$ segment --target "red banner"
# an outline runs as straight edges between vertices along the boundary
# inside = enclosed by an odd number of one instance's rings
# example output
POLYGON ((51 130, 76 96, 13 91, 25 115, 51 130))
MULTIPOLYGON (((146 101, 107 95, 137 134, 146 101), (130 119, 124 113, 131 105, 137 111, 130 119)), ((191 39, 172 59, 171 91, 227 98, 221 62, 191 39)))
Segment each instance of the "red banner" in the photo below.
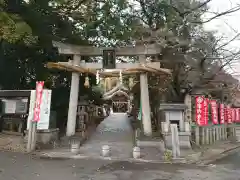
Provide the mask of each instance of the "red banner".
POLYGON ((218 119, 218 106, 216 101, 215 100, 211 100, 210 102, 211 106, 211 110, 212 120, 213 124, 219 124, 218 119))
POLYGON ((239 113, 240 109, 240 108, 235 108, 235 122, 240 122, 240 111, 239 113))
POLYGON ((231 119, 233 124, 236 120, 236 108, 231 108, 232 118, 231 119))
POLYGON ((204 106, 204 101, 205 101, 203 97, 201 96, 197 96, 195 99, 195 103, 196 115, 195 113, 196 122, 199 126, 203 126, 206 125, 206 117, 204 109, 205 109, 204 106))
POLYGON ((220 104, 220 110, 219 108, 220 116, 220 124, 224 124, 225 122, 225 111, 224 104, 220 104))
POLYGON ((232 111, 230 107, 231 106, 227 106, 226 110, 227 118, 227 123, 232 123, 232 111))
POLYGON ((205 121, 205 125, 209 124, 208 123, 209 118, 208 115, 209 111, 208 113, 209 110, 208 109, 209 99, 204 99, 204 113, 205 121))
POLYGON ((38 81, 40 82, 36 82, 36 97, 35 104, 34 113, 34 117, 33 122, 38 122, 40 119, 40 108, 42 101, 42 97, 44 82, 42 81, 38 81))
POLYGON ((228 122, 228 108, 225 104, 224 111, 224 116, 225 122, 228 122))

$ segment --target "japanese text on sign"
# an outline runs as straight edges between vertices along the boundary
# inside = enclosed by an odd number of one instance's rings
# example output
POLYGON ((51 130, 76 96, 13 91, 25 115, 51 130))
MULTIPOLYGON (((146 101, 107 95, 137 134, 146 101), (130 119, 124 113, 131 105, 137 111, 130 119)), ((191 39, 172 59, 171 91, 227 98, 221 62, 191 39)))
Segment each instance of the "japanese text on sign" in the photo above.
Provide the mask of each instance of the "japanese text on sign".
POLYGON ((206 117, 204 109, 204 98, 200 96, 197 96, 195 100, 196 112, 196 116, 195 114, 196 119, 196 123, 200 126, 206 125, 206 121, 204 120, 206 120, 205 115, 206 117))
POLYGON ((224 104, 220 104, 220 124, 224 124, 225 122, 225 111, 224 104))

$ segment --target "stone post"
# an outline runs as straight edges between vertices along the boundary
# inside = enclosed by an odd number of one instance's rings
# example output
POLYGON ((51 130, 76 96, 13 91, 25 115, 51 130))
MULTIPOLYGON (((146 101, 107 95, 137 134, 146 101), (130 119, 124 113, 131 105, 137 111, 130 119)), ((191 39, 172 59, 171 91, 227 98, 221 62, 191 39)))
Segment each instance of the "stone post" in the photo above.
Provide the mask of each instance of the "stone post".
POLYGON ((184 121, 186 121, 190 123, 191 125, 192 119, 192 106, 191 95, 188 94, 185 96, 184 103, 187 107, 185 111, 184 117, 184 121))
POLYGON ((221 139, 218 140, 224 140, 225 138, 225 129, 223 128, 225 128, 223 124, 221 127, 221 139))
POLYGON ((236 127, 234 123, 233 128, 233 134, 235 140, 236 134, 236 127))
POLYGON ((176 124, 171 124, 170 126, 171 130, 172 140, 172 148, 173 158, 175 158, 180 157, 180 147, 179 140, 178 129, 176 124))
POLYGON ((220 137, 220 135, 218 135, 222 133, 221 132, 219 126, 216 126, 215 129, 215 141, 218 141, 220 137))
POLYGON ((209 129, 209 144, 213 144, 213 128, 215 127, 211 126, 209 129))
POLYGON ((195 141, 196 145, 198 145, 199 147, 200 143, 200 137, 199 126, 196 126, 195 129, 195 139, 196 143, 195 141))
POLYGON ((207 144, 208 146, 210 138, 209 137, 209 133, 210 135, 209 131, 210 131, 209 127, 206 127, 206 134, 205 138, 206 136, 205 144, 207 144))
POLYGON ((214 129, 214 133, 213 131, 214 135, 213 133, 214 140, 214 144, 217 140, 217 128, 219 128, 215 126, 214 129))
MULTIPOLYGON (((149 96, 148 81, 148 77, 146 73, 141 73, 140 76, 140 86, 141 96, 142 114, 142 118, 144 134, 147 136, 151 136, 152 134, 151 113, 150 109, 149 96)), ((139 58, 140 63, 144 63, 146 62, 146 58, 145 55, 140 55, 139 58)))
MULTIPOLYGON (((72 74, 71 86, 70 93, 69 103, 68 116, 67 126, 66 135, 67 136, 73 136, 75 133, 76 122, 77 110, 78 101, 79 87, 79 74, 74 72, 72 74)), ((80 55, 74 55, 73 61, 73 65, 79 65, 80 63, 81 58, 80 55)))
POLYGON ((224 140, 228 139, 227 138, 227 129, 225 124, 223 127, 224 134, 223 139, 224 140))
POLYGON ((204 145, 205 143, 205 137, 206 133, 205 132, 205 128, 203 126, 201 129, 201 145, 204 145))
POLYGON ((222 138, 219 140, 225 140, 226 139, 225 135, 226 137, 225 126, 226 125, 222 125, 221 130, 222 128, 222 138))

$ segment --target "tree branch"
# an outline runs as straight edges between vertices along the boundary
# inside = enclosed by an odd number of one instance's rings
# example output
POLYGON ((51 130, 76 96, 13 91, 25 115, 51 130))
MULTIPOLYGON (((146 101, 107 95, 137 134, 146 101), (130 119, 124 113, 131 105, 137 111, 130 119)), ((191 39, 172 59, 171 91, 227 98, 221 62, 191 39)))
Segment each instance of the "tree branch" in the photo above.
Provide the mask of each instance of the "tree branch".
POLYGON ((205 21, 199 21, 193 22, 191 23, 202 24, 207 23, 213 20, 222 16, 236 12, 240 10, 240 6, 236 6, 238 7, 231 8, 231 9, 218 14, 212 17, 205 21))

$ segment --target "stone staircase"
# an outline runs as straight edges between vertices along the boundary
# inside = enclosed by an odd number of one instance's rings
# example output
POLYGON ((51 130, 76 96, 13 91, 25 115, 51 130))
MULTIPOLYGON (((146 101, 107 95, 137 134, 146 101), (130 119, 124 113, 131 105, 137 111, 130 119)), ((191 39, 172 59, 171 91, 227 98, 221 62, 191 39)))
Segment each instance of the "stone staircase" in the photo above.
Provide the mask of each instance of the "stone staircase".
MULTIPOLYGON (((76 139, 76 141, 80 141, 81 147, 80 145, 79 156, 85 156, 94 158, 98 158, 102 157, 102 147, 107 144, 111 150, 110 157, 117 159, 127 159, 132 158, 132 153, 134 144, 135 136, 131 125, 130 118, 124 113, 113 113, 102 121, 95 130, 90 133, 91 134, 87 140, 82 141, 80 137, 81 136, 71 137, 76 139)), ((138 137, 136 143, 137 146, 140 147, 141 155, 141 159, 148 160, 162 160, 163 156, 165 150, 164 143, 161 137, 138 137)), ((69 138, 66 137, 61 139, 61 144, 58 149, 64 150, 64 152, 70 152, 71 147, 69 138)))
POLYGON ((99 125, 96 130, 90 137, 80 148, 80 154, 86 156, 97 157, 101 156, 101 152, 102 146, 107 145, 110 147, 111 151, 111 157, 120 158, 128 158, 132 157, 133 139, 134 134, 128 116, 124 113, 113 113, 102 121, 99 125))

